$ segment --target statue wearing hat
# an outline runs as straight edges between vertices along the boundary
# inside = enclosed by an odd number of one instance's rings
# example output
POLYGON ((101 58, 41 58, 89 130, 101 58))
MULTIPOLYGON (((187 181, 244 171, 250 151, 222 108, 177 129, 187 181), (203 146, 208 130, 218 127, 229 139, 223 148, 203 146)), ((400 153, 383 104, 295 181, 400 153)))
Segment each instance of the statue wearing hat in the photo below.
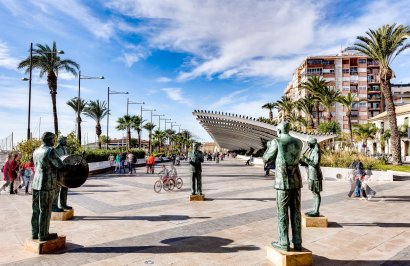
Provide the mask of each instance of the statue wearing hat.
POLYGON ((323 176, 321 171, 320 166, 321 153, 319 144, 317 143, 317 139, 310 137, 308 140, 308 148, 305 152, 301 160, 302 165, 307 166, 308 176, 308 184, 309 190, 311 190, 313 194, 313 210, 305 213, 306 216, 311 217, 319 217, 320 213, 319 211, 321 200, 320 192, 322 191, 322 184, 323 176))
MULTIPOLYGON (((67 200, 68 188, 65 187, 60 184, 58 184, 59 188, 57 190, 57 194, 55 197, 53 204, 52 211, 55 212, 61 212, 65 210, 70 210, 73 208, 67 205, 67 200)), ((61 158, 63 156, 68 154, 66 147, 67 145, 67 137, 60 135, 58 138, 58 142, 56 148, 55 146, 55 151, 57 155, 61 158)), ((61 172, 57 174, 61 175, 61 172)))
POLYGON ((191 170, 192 174, 191 179, 192 184, 191 191, 191 195, 202 195, 202 168, 201 164, 204 162, 204 158, 203 153, 199 149, 201 145, 200 143, 196 143, 195 142, 193 151, 190 152, 188 156, 188 160, 191 166, 191 170))
POLYGON ((277 213, 278 221, 278 241, 271 244, 274 248, 286 251, 290 250, 289 237, 289 217, 292 230, 292 240, 295 251, 302 251, 301 222, 301 193, 302 183, 301 174, 299 168, 299 162, 303 145, 302 141, 289 135, 289 123, 285 121, 277 125, 277 131, 278 137, 268 143, 268 147, 263 156, 264 163, 275 162, 275 180, 274 187, 276 190, 277 213))

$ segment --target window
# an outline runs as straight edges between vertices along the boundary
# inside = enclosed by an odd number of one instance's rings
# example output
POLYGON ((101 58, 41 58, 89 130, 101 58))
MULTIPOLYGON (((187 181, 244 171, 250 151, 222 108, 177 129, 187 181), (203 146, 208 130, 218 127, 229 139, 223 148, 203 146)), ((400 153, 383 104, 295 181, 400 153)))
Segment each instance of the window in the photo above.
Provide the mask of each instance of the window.
POLYGON ((325 65, 334 65, 334 61, 332 60, 324 60, 323 63, 325 65))
POLYGON ((367 103, 365 102, 360 102, 359 105, 359 107, 367 107, 367 103))
POLYGON ((384 132, 384 122, 381 122, 380 124, 381 130, 381 134, 385 133, 384 132))
POLYGON ((330 69, 329 73, 335 73, 335 70, 334 69, 330 69))
POLYGON ((311 59, 306 61, 308 62, 306 63, 314 65, 317 64, 322 64, 322 60, 320 59, 311 59))
POLYGON ((350 73, 350 69, 342 69, 342 73, 350 73))
POLYGON ((350 91, 350 87, 348 87, 344 86, 343 89, 343 91, 350 91))
POLYGON ((366 64, 366 59, 358 59, 358 63, 361 64, 366 64))
POLYGON ((367 90, 367 87, 365 86, 359 86, 358 89, 364 91, 362 90, 367 90))
POLYGON ((322 74, 322 68, 308 68, 307 70, 307 74, 313 74, 318 75, 322 74))

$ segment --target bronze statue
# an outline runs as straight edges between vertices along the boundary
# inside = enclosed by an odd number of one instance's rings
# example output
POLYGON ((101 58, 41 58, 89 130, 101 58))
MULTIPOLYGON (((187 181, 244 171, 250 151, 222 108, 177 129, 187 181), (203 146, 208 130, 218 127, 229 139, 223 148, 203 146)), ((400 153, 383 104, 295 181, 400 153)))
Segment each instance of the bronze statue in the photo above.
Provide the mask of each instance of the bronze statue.
POLYGON ((57 238, 57 234, 54 233, 50 234, 49 231, 52 205, 58 186, 57 174, 58 170, 65 168, 70 169, 70 165, 65 165, 61 160, 53 146, 55 135, 50 132, 45 132, 42 137, 43 144, 33 152, 33 157, 35 168, 35 173, 32 186, 33 190, 33 199, 32 208, 33 210, 31 224, 32 222, 32 238, 44 241, 57 238))
MULTIPOLYGON (((55 212, 61 212, 65 210, 69 210, 73 208, 67 205, 67 200, 68 188, 65 187, 58 183, 57 195, 55 197, 53 203, 52 211, 55 212)), ((58 137, 58 143, 55 149, 56 154, 60 157, 64 156, 68 154, 66 149, 67 141, 67 137, 61 135, 61 136, 58 137)), ((60 171, 58 174, 58 179, 60 182, 61 175, 60 171)))
POLYGON ((192 183, 191 192, 192 195, 202 195, 202 169, 201 165, 204 161, 204 157, 202 151, 198 150, 201 145, 200 143, 196 143, 195 142, 193 151, 190 152, 188 156, 189 163, 191 164, 191 170, 192 174, 191 179, 192 183))
POLYGON ((320 192, 322 191, 322 184, 323 176, 320 168, 320 164, 321 154, 320 147, 318 143, 316 138, 308 138, 308 148, 304 154, 301 160, 302 165, 308 166, 308 182, 309 190, 311 190, 313 194, 313 210, 305 213, 306 216, 313 217, 319 217, 320 213, 319 211, 321 200, 320 192))
POLYGON ((300 251, 302 248, 301 225, 301 193, 302 183, 301 174, 299 168, 299 161, 303 144, 301 140, 295 138, 289 135, 289 123, 285 121, 277 125, 277 130, 278 138, 268 142, 268 147, 263 156, 264 163, 275 161, 276 168, 275 171, 275 182, 274 186, 276 190, 277 213, 278 219, 278 241, 271 244, 274 248, 282 250, 289 251, 289 238, 288 234, 289 226, 289 216, 288 212, 290 212, 290 220, 292 229, 293 245, 295 250, 300 251))

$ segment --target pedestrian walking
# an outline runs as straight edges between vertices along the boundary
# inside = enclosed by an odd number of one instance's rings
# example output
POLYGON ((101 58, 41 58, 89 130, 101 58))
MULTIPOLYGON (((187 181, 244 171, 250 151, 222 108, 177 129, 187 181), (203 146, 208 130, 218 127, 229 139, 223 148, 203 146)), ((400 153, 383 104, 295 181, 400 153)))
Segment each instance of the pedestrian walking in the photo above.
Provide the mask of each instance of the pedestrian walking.
MULTIPOLYGON (((12 153, 9 153, 6 161, 3 166, 2 170, 4 178, 4 182, 5 181, 7 182, 1 187, 0 191, 6 191, 6 188, 10 186, 11 186, 12 181, 10 176, 9 175, 10 162, 11 162, 13 155, 12 153)), ((10 193, 12 194, 12 189, 10 189, 10 193)))
POLYGON ((133 166, 134 156, 130 151, 127 155, 127 162, 129 174, 132 174, 133 166))

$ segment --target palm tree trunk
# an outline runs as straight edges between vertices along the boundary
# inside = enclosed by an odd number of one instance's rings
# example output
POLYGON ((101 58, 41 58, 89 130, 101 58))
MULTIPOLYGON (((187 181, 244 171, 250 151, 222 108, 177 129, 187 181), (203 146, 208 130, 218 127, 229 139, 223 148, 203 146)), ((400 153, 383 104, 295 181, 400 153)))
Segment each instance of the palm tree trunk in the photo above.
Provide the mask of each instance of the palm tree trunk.
POLYGON ((101 148, 101 141, 100 136, 102 132, 101 130, 101 126, 99 122, 100 121, 97 121, 96 128, 96 133, 98 140, 98 146, 100 150, 101 148))
POLYGON ((327 120, 329 123, 330 121, 331 123, 332 117, 331 109, 328 109, 327 111, 328 113, 327 120))
POLYGON ((316 120, 316 128, 317 128, 320 122, 319 113, 319 104, 318 100, 315 104, 316 120))
POLYGON ((47 78, 48 86, 50 91, 52 103, 53 116, 54 120, 54 130, 56 135, 58 135, 58 120, 56 104, 57 86, 57 78, 53 71, 52 71, 48 73, 47 78))
POLYGON ((269 119, 272 120, 273 120, 273 114, 272 109, 269 109, 269 119))
POLYGON ((401 154, 401 150, 400 135, 398 129, 396 116, 391 89, 391 84, 389 78, 381 78, 381 83, 382 89, 385 99, 386 109, 390 128, 391 132, 391 145, 393 164, 396 165, 402 165, 401 154))
POLYGON ((151 154, 152 151, 151 146, 151 131, 149 131, 149 153, 151 154))
POLYGON ((128 145, 129 150, 131 147, 131 129, 129 126, 127 129, 127 133, 128 145))
POLYGON ((77 139, 79 142, 81 146, 81 117, 79 120, 77 117, 78 129, 77 135, 77 139))
POLYGON ((348 126, 349 132, 350 142, 353 143, 353 135, 352 131, 351 118, 351 110, 348 110, 346 113, 348 121, 348 126))

